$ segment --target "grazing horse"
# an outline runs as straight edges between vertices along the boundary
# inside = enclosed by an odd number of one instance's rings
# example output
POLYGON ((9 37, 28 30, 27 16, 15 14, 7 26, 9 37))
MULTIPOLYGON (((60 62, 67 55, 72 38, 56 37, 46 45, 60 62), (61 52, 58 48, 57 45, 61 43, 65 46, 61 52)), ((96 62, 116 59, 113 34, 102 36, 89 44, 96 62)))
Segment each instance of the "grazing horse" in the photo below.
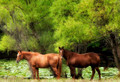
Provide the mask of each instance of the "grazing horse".
POLYGON ((81 68, 85 68, 89 66, 91 66, 92 70, 92 75, 90 80, 92 80, 94 76, 95 72, 95 69, 98 73, 99 75, 99 79, 100 81, 101 77, 100 71, 98 67, 100 63, 100 58, 98 54, 96 53, 92 53, 94 52, 88 53, 80 54, 66 50, 62 47, 61 49, 59 46, 59 54, 65 58, 68 66, 69 66, 72 78, 75 79, 75 75, 76 77, 75 72, 75 67, 81 68))
POLYGON ((37 75, 38 80, 39 78, 39 72, 38 68, 46 68, 51 67, 55 74, 56 74, 58 80, 60 78, 61 72, 61 64, 62 64, 61 60, 61 56, 59 54, 51 53, 43 55, 37 52, 32 52, 22 51, 18 51, 17 57, 16 60, 17 64, 20 60, 24 59, 27 60, 30 66, 32 73, 32 78, 35 79, 36 79, 36 73, 37 75))

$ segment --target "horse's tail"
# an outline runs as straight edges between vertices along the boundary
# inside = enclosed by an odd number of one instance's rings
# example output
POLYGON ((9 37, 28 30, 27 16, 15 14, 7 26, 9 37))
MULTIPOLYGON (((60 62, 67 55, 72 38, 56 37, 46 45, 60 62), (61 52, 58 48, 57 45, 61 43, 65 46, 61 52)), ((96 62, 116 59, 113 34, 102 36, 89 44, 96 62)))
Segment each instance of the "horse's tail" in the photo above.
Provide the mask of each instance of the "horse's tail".
POLYGON ((59 78, 61 76, 61 72, 62 66, 62 60, 61 56, 59 56, 58 65, 58 66, 59 78))
POLYGON ((109 64, 108 59, 106 56, 100 53, 99 52, 99 56, 100 56, 104 59, 106 63, 104 69, 104 70, 108 69, 109 64))

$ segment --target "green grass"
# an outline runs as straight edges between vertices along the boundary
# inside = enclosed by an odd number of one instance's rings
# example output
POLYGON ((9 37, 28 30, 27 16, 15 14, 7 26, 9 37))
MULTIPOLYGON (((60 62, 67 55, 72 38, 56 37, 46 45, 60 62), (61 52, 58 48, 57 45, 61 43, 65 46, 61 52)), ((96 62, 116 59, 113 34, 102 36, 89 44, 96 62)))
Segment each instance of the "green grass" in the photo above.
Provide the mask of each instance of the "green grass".
MULTIPOLYGON (((15 60, 8 60, 10 61, 6 60, 0 60, 0 77, 4 77, 5 78, 14 76, 15 77, 30 77, 31 76, 31 72, 29 71, 29 67, 27 61, 23 60, 21 61, 17 64, 15 60)), ((46 76, 50 76, 52 74, 50 70, 51 69, 42 69, 38 70, 40 71, 40 76, 43 77, 43 76, 47 78, 49 78, 46 76)))
MULTIPOLYGON (((27 61, 23 60, 18 63, 20 64, 17 64, 15 60, 0 60, 0 82, 13 82, 11 81, 16 82, 20 82, 21 80, 26 82, 29 81, 27 82, 31 81, 30 82, 33 80, 26 79, 31 76, 31 71, 30 73, 27 61)), ((69 82, 73 81, 70 75, 70 71, 68 67, 68 65, 67 67, 64 63, 62 66, 62 75, 63 77, 59 80, 56 80, 55 77, 54 79, 52 75, 53 75, 48 67, 48 69, 43 68, 45 69, 39 69, 39 73, 41 79, 42 77, 41 81, 45 81, 49 82, 54 81, 52 82, 59 81, 65 82, 69 81, 69 82), (67 79, 65 78, 63 78, 64 76, 65 71, 67 74, 68 79, 67 77, 67 79)), ((101 68, 100 66, 102 80, 100 81, 105 81, 107 80, 111 82, 117 81, 120 80, 117 76, 118 75, 118 71, 117 68, 109 68, 108 70, 104 71, 102 66, 101 68)), ((74 81, 77 81, 75 82, 81 81, 81 82, 85 81, 89 81, 90 78, 92 73, 91 68, 92 67, 88 67, 83 70, 83 74, 84 80, 79 79, 74 81)), ((94 78, 93 82, 94 81, 98 81, 98 75, 96 71, 94 78)))
POLYGON ((55 81, 60 82, 120 82, 120 78, 114 79, 113 78, 109 79, 95 80, 89 81, 91 80, 86 79, 82 80, 80 79, 74 80, 70 78, 64 79, 66 78, 58 79, 60 80, 54 79, 42 79, 38 80, 30 79, 16 78, 12 78, 6 79, 0 78, 0 82, 57 82, 55 81))

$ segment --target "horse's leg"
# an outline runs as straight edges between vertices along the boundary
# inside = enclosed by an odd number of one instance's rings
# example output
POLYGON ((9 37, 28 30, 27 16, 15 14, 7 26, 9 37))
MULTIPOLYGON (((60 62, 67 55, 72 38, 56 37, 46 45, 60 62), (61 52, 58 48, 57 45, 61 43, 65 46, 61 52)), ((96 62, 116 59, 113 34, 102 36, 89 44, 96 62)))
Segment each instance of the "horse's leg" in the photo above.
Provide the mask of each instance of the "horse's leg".
POLYGON ((36 79, 36 68, 34 67, 32 67, 33 75, 33 79, 36 79))
POLYGON ((50 68, 54 76, 55 78, 56 76, 56 75, 51 66, 50 68))
POLYGON ((36 68, 37 73, 37 77, 39 81, 39 68, 36 68))
POLYGON ((31 78, 34 79, 34 77, 32 67, 30 67, 31 74, 31 78))
POLYGON ((71 75, 74 80, 75 78, 75 67, 71 66, 69 66, 70 68, 71 75))
POLYGON ((77 74, 78 79, 80 75, 80 78, 84 79, 82 75, 82 72, 83 68, 78 68, 78 76, 77 74))
POLYGON ((94 76, 95 72, 95 67, 92 67, 92 75, 90 80, 92 80, 94 76))
POLYGON ((99 80, 101 80, 101 76, 100 71, 98 67, 95 68, 99 75, 99 80))
POLYGON ((59 73, 57 69, 57 67, 52 67, 53 70, 57 77, 58 80, 60 78, 59 73))
POLYGON ((31 73, 30 79, 31 78, 33 78, 33 73, 31 65, 28 63, 29 69, 31 73))
POLYGON ((32 66, 29 65, 29 67, 31 74, 31 78, 34 79, 33 71, 32 66))

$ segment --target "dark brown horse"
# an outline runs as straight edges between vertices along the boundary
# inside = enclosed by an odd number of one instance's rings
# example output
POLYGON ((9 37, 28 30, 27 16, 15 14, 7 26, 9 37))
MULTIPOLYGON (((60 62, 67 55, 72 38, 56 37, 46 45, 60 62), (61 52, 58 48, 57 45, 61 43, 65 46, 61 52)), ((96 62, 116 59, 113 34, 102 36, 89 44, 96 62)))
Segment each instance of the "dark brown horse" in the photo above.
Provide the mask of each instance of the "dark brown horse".
POLYGON ((98 67, 100 63, 100 58, 98 54, 96 53, 91 52, 91 53, 80 54, 66 50, 62 47, 61 49, 59 46, 59 54, 65 58, 68 66, 69 66, 72 78, 75 79, 75 75, 76 77, 75 72, 75 67, 80 68, 85 68, 89 66, 91 66, 92 70, 92 72, 91 81, 93 78, 95 73, 95 69, 98 73, 99 75, 99 79, 100 81, 101 77, 100 71, 98 67))
POLYGON ((16 60, 17 64, 20 60, 25 59, 27 60, 30 66, 31 72, 32 70, 32 75, 33 79, 36 79, 36 73, 38 77, 37 77, 39 80, 39 72, 38 68, 46 68, 51 67, 54 72, 59 80, 61 73, 61 64, 62 64, 61 60, 61 56, 59 54, 51 53, 43 55, 39 53, 35 52, 20 51, 18 51, 17 57, 16 60))

